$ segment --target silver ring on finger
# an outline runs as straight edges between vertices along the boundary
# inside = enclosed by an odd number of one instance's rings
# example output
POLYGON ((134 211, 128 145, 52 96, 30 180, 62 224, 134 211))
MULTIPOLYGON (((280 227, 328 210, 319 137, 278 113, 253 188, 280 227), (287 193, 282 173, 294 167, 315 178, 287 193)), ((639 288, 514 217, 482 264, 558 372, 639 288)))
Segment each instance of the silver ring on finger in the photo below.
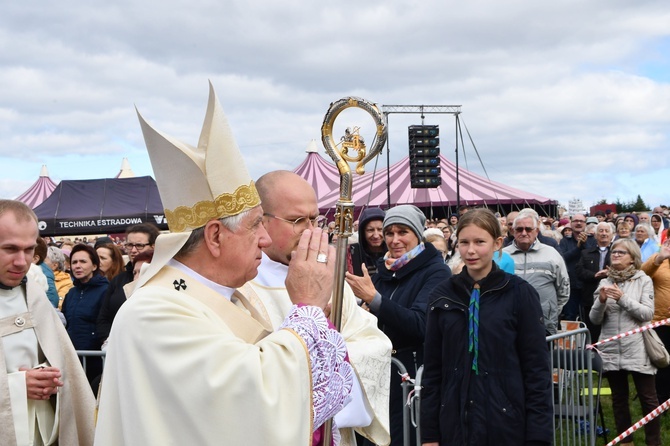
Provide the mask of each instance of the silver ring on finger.
POLYGON ((316 261, 320 263, 327 263, 328 259, 326 254, 324 253, 319 253, 316 258, 316 261))

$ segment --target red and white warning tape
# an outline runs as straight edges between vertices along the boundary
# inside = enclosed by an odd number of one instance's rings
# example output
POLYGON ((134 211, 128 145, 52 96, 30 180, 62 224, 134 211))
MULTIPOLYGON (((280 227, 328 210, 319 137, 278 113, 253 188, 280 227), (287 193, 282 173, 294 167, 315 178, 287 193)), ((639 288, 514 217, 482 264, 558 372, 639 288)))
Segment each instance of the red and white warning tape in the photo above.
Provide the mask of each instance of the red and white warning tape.
POLYGON ((643 418, 628 429, 620 435, 607 444, 607 446, 612 446, 618 444, 622 440, 631 434, 657 417, 662 413, 667 410, 670 406, 670 399, 669 399, 648 414, 643 418))
POLYGON ((670 324, 670 318, 656 322, 622 333, 616 335, 611 337, 586 346, 587 349, 592 349, 608 342, 612 341, 635 334, 640 333, 649 329, 664 325, 670 324))

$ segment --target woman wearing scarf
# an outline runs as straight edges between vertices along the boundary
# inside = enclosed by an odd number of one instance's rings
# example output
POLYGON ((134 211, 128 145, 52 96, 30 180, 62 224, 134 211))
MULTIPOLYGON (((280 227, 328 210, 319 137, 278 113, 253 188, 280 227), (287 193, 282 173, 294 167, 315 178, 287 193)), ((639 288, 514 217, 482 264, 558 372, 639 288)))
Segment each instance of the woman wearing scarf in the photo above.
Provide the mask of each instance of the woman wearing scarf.
MULTIPOLYGON (((387 211, 383 224, 384 238, 389 251, 379 260, 376 274, 372 280, 364 266, 362 278, 347 272, 346 279, 357 297, 364 301, 364 306, 377 316, 380 329, 389 337, 393 345, 393 356, 402 362, 412 377, 416 376, 416 371, 423 362, 423 348, 426 324, 426 312, 430 293, 437 285, 451 276, 451 272, 444 262, 440 253, 432 244, 423 242, 425 215, 414 205, 401 205, 387 211)), ((402 397, 401 378, 395 370, 391 374, 390 402, 389 407, 391 442, 393 446, 403 444, 403 433, 402 410, 404 401, 402 397)), ((412 446, 416 436, 413 431, 410 436, 412 446)))
POLYGON ((658 214, 652 214, 650 219, 650 223, 654 231, 654 235, 653 237, 657 244, 661 245, 661 237, 664 230, 665 230, 662 216, 658 214))
MULTIPOLYGON (((652 281, 641 269, 641 253, 636 241, 629 239, 620 239, 613 243, 610 252, 611 264, 607 277, 601 281, 594 294, 594 303, 589 315, 594 324, 602 324, 600 339, 605 339, 637 328, 650 322, 654 313, 654 294, 652 281)), ((641 333, 605 343, 600 348, 603 365, 603 369, 611 387, 613 412, 618 434, 622 433, 632 425, 629 403, 628 376, 632 376, 642 408, 643 414, 647 414, 658 406, 655 384, 656 367, 652 365, 647 354, 641 333)), ((656 419, 645 425, 646 445, 661 445, 660 420, 656 419)), ((632 435, 622 440, 621 445, 633 445, 632 435)))

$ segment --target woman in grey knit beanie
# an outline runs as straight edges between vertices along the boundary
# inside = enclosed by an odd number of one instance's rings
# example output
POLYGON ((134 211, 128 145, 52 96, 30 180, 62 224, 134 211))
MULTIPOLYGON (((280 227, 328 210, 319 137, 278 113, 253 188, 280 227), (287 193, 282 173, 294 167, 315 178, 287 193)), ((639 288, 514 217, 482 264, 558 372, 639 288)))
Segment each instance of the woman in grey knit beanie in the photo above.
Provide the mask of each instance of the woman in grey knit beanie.
POLYGON ((426 219, 422 211, 414 205, 399 205, 387 211, 383 224, 385 230, 389 226, 396 224, 401 224, 409 227, 415 234, 420 243, 423 239, 423 234, 425 227, 425 223, 426 219))
MULTIPOLYGON (((376 274, 371 278, 366 268, 362 278, 346 272, 346 279, 357 297, 364 301, 363 308, 367 309, 377 317, 379 325, 392 342, 394 351, 393 356, 405 365, 411 376, 415 376, 416 371, 423 362, 423 350, 426 316, 430 293, 435 286, 448 278, 451 274, 449 269, 444 263, 441 253, 430 243, 423 243, 423 236, 425 217, 419 209, 412 205, 401 205, 387 211, 383 223, 383 231, 388 253, 378 261, 376 274)), ((392 372, 389 410, 391 446, 402 445, 403 439, 403 402, 400 375, 392 372)), ((414 440, 417 436, 412 432, 409 437, 414 440)))

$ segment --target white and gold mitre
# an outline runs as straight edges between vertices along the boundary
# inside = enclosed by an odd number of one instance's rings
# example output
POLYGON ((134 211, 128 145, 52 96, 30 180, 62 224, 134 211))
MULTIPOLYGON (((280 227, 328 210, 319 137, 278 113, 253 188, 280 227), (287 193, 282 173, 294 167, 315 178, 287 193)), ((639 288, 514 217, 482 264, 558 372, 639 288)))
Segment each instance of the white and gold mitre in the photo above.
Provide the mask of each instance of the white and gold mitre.
POLYGON ((207 110, 200 138, 197 147, 190 146, 156 130, 138 113, 141 126, 160 194, 169 228, 171 232, 189 232, 204 225, 210 220, 233 216, 260 205, 260 198, 250 177, 225 115, 210 81, 209 99, 207 110))

